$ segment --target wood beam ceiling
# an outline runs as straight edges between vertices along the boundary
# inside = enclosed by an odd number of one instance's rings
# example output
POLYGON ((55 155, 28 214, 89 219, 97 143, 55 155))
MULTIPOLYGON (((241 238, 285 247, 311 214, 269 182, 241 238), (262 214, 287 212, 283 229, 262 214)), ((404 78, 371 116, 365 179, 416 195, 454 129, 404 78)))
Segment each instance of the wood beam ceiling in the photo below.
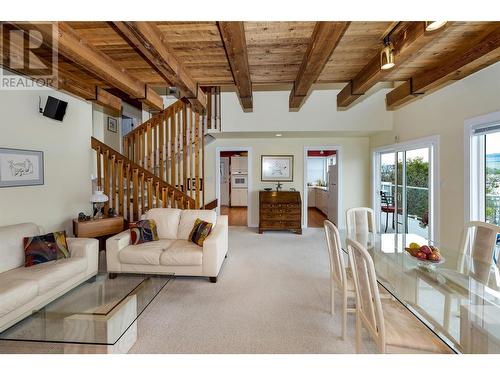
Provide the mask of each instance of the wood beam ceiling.
POLYGON ((249 65, 247 47, 245 34, 244 23, 240 21, 238 22, 222 22, 218 22, 219 31, 221 35, 231 69, 241 105, 244 110, 250 110, 253 108, 252 87, 249 65))
MULTIPOLYGON (((91 101, 104 107, 105 111, 110 114, 116 116, 120 114, 122 105, 120 98, 106 91, 101 88, 83 81, 76 75, 64 69, 58 64, 53 64, 44 56, 37 54, 36 50, 32 50, 38 60, 46 66, 50 66, 56 78, 56 81, 47 80, 47 84, 54 89, 65 92, 85 100, 91 101)), ((6 35, 4 35, 3 43, 8 43, 10 51, 10 55, 15 55, 22 56, 24 49, 21 40, 12 39, 6 40, 6 35)), ((37 78, 29 69, 17 70, 16 73, 35 79, 37 78)), ((7 58, 2 52, 2 61, 7 58)), ((14 28, 17 28, 16 25, 10 25, 14 28)))
MULTIPOLYGON (((425 22, 399 22, 389 34, 390 40, 393 44, 396 67, 400 66, 417 54, 423 48, 436 39, 442 32, 444 28, 431 32, 426 32, 425 27, 425 22)), ((346 107, 350 105, 377 83, 383 80, 392 70, 382 70, 380 62, 380 54, 376 53, 365 66, 341 91, 337 96, 337 107, 346 107)), ((381 42, 381 50, 383 46, 381 42)))
POLYGON ((189 100, 191 104, 198 108, 206 108, 207 99, 206 95, 201 89, 193 78, 189 74, 184 66, 175 55, 175 54, 165 41, 160 30, 154 23, 141 21, 142 22, 114 22, 113 24, 122 34, 131 46, 139 50, 148 63, 168 82, 180 90, 182 96, 189 100))
POLYGON ((306 52, 304 56, 292 89, 289 99, 289 105, 290 109, 299 109, 303 103, 310 90, 312 85, 317 79, 351 22, 321 22, 317 22, 314 29, 306 52))
POLYGON ((72 28, 65 22, 40 23, 34 22, 29 27, 39 31, 43 37, 42 42, 52 48, 56 47, 51 44, 52 40, 57 40, 57 52, 61 55, 72 61, 85 70, 90 72, 110 85, 119 89, 130 96, 138 99, 152 109, 156 109, 160 110, 164 107, 162 98, 148 87, 145 83, 141 82, 129 74, 123 69, 116 65, 114 61, 106 55, 95 48, 72 28))
POLYGON ((482 64, 479 68, 499 60, 496 51, 500 46, 500 26, 498 26, 472 46, 456 53, 448 58, 445 62, 412 77, 394 89, 386 95, 386 103, 388 109, 394 109, 412 100, 419 95, 422 95, 431 90, 455 78, 462 78, 478 70, 469 68, 474 67, 476 60, 481 59, 488 59, 488 55, 493 52, 496 52, 486 64, 482 64), (468 69, 471 69, 466 73, 463 72, 468 69))

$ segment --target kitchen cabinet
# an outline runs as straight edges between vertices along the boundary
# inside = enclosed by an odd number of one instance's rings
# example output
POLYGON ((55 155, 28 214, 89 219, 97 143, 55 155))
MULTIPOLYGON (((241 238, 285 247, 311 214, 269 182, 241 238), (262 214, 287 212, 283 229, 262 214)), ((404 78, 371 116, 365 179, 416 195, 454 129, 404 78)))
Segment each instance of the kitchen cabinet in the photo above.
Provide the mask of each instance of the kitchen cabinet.
POLYGON ((308 187, 308 194, 307 199, 308 207, 316 207, 316 191, 317 189, 313 187, 308 187))
POLYGON ((248 193, 247 189, 232 189, 231 194, 231 206, 234 207, 246 207, 248 203, 247 202, 247 197, 248 193))
POLYGON ((231 171, 232 173, 236 172, 243 173, 247 173, 248 171, 248 157, 238 156, 235 156, 231 157, 231 171))
POLYGON ((316 192, 315 197, 315 201, 316 207, 326 215, 328 215, 328 191, 325 189, 319 188, 315 188, 316 192))

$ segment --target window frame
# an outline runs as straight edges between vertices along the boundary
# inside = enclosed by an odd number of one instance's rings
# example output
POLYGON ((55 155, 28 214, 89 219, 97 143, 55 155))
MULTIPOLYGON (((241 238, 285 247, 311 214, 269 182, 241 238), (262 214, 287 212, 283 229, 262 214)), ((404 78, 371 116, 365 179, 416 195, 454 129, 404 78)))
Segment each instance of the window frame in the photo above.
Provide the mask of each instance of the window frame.
MULTIPOLYGON (((465 222, 474 221, 486 221, 485 202, 486 202, 485 181, 486 170, 485 165, 485 137, 475 134, 476 130, 500 125, 500 111, 498 111, 465 120, 464 125, 464 163, 465 167, 464 180, 464 191, 465 195, 464 200, 465 222)), ((489 134, 486 130, 482 135, 489 134)))
MULTIPOLYGON (((372 209, 377 212, 377 207, 381 205, 378 189, 380 185, 380 159, 380 154, 392 152, 404 152, 412 149, 425 148, 430 148, 429 159, 429 163, 431 170, 429 184, 432 194, 429 194, 429 206, 431 210, 429 217, 429 225, 432 225, 430 233, 430 240, 439 244, 440 212, 440 171, 439 167, 440 163, 439 153, 440 139, 440 135, 432 135, 434 136, 425 137, 403 142, 399 142, 394 144, 375 148, 372 153, 372 209)), ((380 228, 380 215, 376 215, 376 222, 377 228, 380 228)), ((406 201, 402 204, 406 205, 406 201)))

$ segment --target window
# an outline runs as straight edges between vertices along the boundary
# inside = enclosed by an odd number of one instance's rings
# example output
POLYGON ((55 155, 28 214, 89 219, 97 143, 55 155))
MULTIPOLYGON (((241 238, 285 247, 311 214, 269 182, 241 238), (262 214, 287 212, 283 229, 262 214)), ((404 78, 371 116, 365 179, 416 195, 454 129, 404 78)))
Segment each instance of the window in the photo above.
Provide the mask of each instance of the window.
POLYGON ((308 157, 307 162, 307 185, 322 185, 326 183, 326 175, 325 158, 321 157, 308 157))
POLYGON ((469 184, 467 192, 468 208, 468 216, 465 220, 476 220, 483 221, 497 225, 500 225, 500 122, 482 122, 488 118, 483 117, 471 121, 466 128, 467 137, 466 152, 468 149, 468 160, 465 162, 468 167, 469 184))

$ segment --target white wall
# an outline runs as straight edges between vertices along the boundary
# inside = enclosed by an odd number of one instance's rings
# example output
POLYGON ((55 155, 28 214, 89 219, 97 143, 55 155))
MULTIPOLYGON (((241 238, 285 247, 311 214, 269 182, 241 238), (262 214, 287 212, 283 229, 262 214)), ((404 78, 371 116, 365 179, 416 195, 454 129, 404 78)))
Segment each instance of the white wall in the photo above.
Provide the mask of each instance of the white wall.
MULTIPOLYGON (((370 187, 368 182, 369 170, 369 137, 353 137, 335 138, 253 138, 219 139, 205 147, 205 171, 206 203, 215 199, 215 170, 216 147, 252 147, 252 158, 248 165, 251 169, 252 189, 249 193, 252 214, 250 226, 258 226, 258 192, 265 187, 275 187, 274 183, 260 182, 261 172, 260 160, 262 155, 277 155, 281 154, 294 155, 294 181, 290 183, 283 183, 283 189, 294 188, 301 193, 302 201, 304 194, 303 190, 304 180, 304 146, 340 146, 342 162, 343 174, 340 178, 341 187, 343 194, 341 198, 341 205, 344 209, 357 206, 366 206, 369 202, 370 187)), ((344 214, 342 210, 339 214, 340 227, 344 225, 344 214)))
POLYGON ((440 241, 443 246, 458 247, 462 228, 465 220, 464 173, 464 120, 476 116, 500 110, 500 62, 452 84, 403 107, 394 112, 394 131, 371 137, 370 144, 372 148, 394 143, 394 136, 399 137, 399 141, 405 141, 433 135, 440 135, 440 241))
POLYGON ((91 189, 92 152, 90 146, 90 138, 92 134, 92 105, 88 103, 65 94, 48 89, 43 91, 0 91, 0 111, 2 118, 0 125, 0 147, 44 151, 45 181, 43 186, 0 188, 0 226, 25 222, 34 222, 42 226, 48 231, 65 229, 72 235, 71 219, 75 218, 80 211, 90 213, 91 209, 90 199, 91 189), (64 121, 60 122, 44 117, 38 111, 38 99, 40 94, 44 101, 48 95, 67 101, 68 105, 64 121))
POLYGON ((102 142, 106 144, 116 150, 121 152, 121 117, 112 116, 107 113, 103 110, 103 107, 93 103, 92 128, 93 126, 93 136, 102 142), (116 133, 108 130, 108 117, 113 118, 117 121, 118 128, 116 133))
POLYGON ((298 112, 289 111, 289 99, 290 91, 254 91, 253 96, 253 111, 244 113, 234 92, 221 92, 221 108, 222 128, 224 132, 258 132, 293 131, 376 131, 392 129, 392 113, 385 110, 385 97, 386 89, 382 89, 366 98, 347 110, 337 110, 336 99, 339 90, 314 90, 298 112))

